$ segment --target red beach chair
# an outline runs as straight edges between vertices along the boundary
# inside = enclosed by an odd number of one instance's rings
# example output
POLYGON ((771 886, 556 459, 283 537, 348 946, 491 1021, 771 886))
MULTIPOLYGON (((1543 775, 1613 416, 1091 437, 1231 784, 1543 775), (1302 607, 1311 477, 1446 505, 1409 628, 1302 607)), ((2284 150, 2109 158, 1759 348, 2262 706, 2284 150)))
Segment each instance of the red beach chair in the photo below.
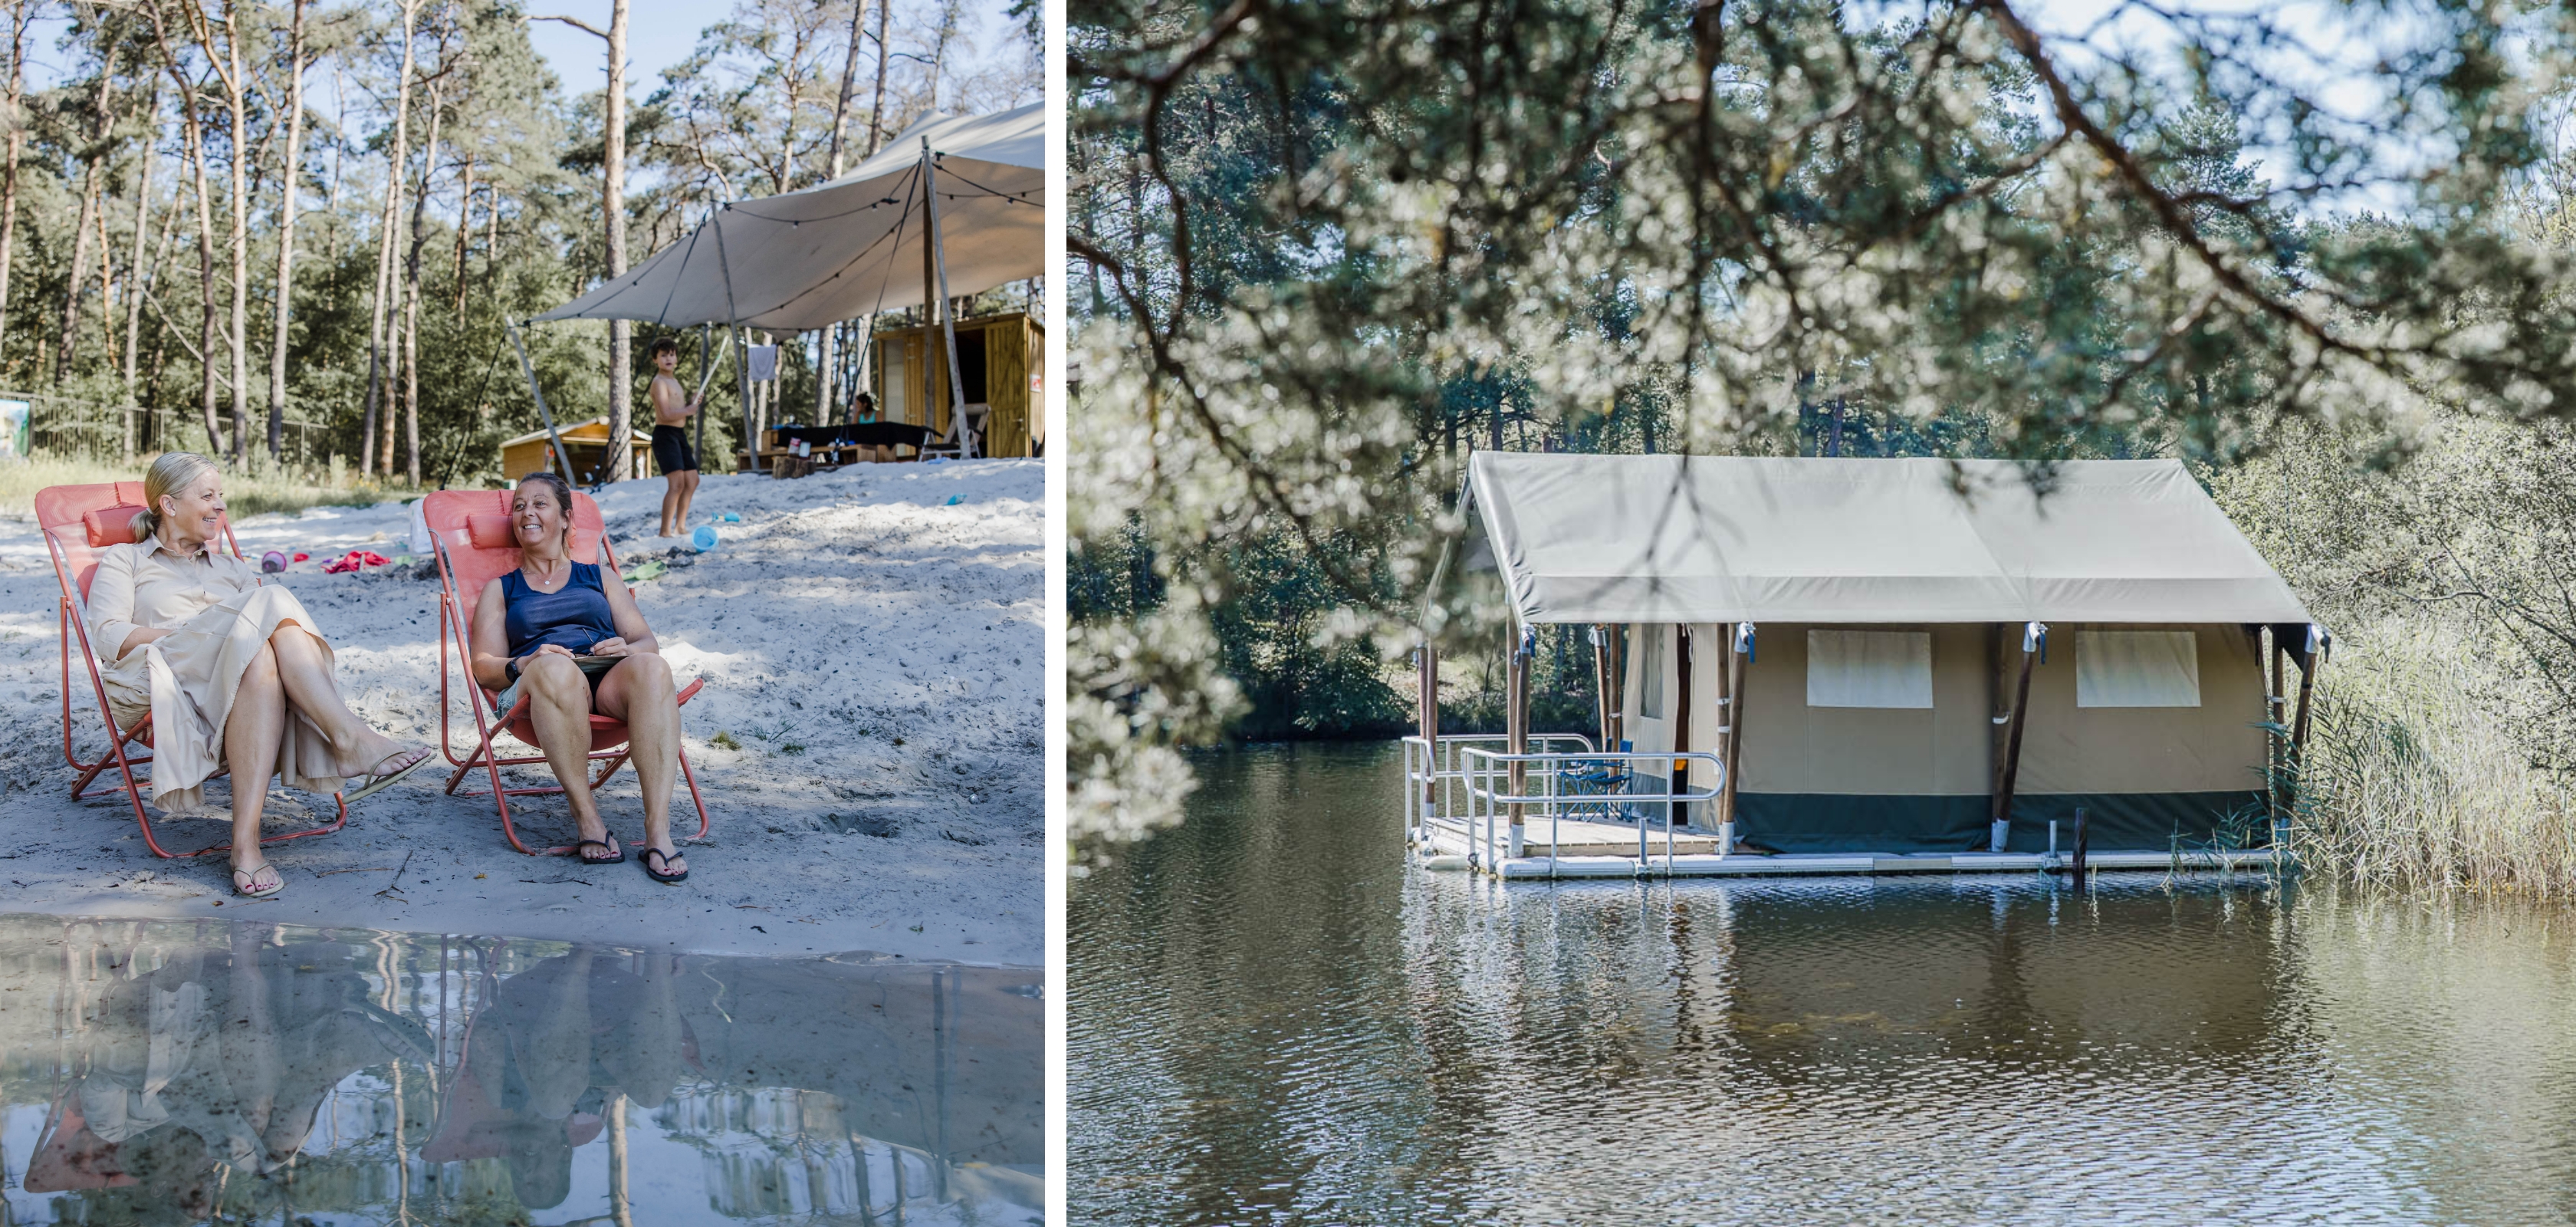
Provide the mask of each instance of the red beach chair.
MULTIPOLYGON (((475 768, 487 769, 506 838, 517 851, 533 855, 574 855, 575 845, 533 850, 517 837, 506 798, 563 792, 559 784, 536 787, 506 787, 500 768, 545 763, 543 755, 500 757, 494 736, 503 731, 530 747, 537 745, 529 698, 523 694, 508 713, 495 710, 498 695, 466 676, 469 707, 475 717, 477 744, 467 757, 458 758, 450 732, 450 642, 458 671, 467 670, 471 657, 469 619, 487 583, 520 566, 520 553, 509 521, 510 490, 493 491, 440 491, 426 496, 423 515, 434 538, 441 579, 440 620, 442 751, 456 768, 446 789, 450 795, 484 795, 480 790, 459 794, 458 787, 475 768)), ((595 549, 611 581, 618 571, 597 505, 587 494, 574 494, 571 552, 576 559, 595 549)), ((595 792, 628 760, 628 727, 622 722, 593 713, 588 758, 606 763, 589 785, 595 792)), ((704 838, 711 824, 684 747, 679 754, 679 766, 701 819, 696 838, 704 838)), ((702 677, 677 690, 676 701, 683 706, 704 687, 702 677)))
MULTIPOLYGON (((68 764, 81 773, 70 793, 76 801, 111 762, 119 768, 129 800, 150 850, 158 857, 181 858, 230 851, 229 841, 185 853, 172 853, 160 845, 141 800, 134 768, 151 762, 151 754, 128 754, 129 743, 152 747, 151 715, 147 714, 130 729, 117 729, 105 694, 96 651, 86 636, 86 602, 97 567, 96 550, 132 540, 128 526, 133 516, 145 509, 142 482, 120 482, 47 487, 35 495, 35 509, 61 589, 57 607, 61 630, 63 749, 68 764), (76 636, 111 747, 96 760, 83 763, 75 753, 72 708, 72 642, 76 636)), ((339 831, 347 821, 345 798, 335 792, 339 815, 330 825, 261 838, 262 845, 339 831)), ((227 519, 223 523, 225 545, 237 559, 242 556, 227 519)))

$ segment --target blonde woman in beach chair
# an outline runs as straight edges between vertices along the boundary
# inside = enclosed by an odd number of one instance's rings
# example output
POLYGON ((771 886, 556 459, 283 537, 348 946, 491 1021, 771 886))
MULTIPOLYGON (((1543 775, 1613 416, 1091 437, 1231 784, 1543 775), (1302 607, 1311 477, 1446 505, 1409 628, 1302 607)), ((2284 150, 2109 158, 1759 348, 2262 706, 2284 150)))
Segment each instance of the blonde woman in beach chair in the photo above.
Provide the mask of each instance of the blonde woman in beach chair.
POLYGON ((404 746, 375 731, 347 707, 335 684, 332 649, 316 622, 292 593, 219 544, 226 535, 220 473, 203 455, 173 452, 156 459, 142 484, 143 506, 91 513, 125 519, 131 535, 97 550, 82 622, 113 722, 119 731, 136 730, 150 718, 152 801, 167 816, 206 815, 204 781, 229 768, 233 781, 231 860, 237 893, 269 897, 283 889, 283 879, 262 853, 266 782, 281 775, 289 786, 324 794, 341 793, 348 778, 365 777, 360 787, 346 792, 342 805, 381 791, 431 760, 431 750, 404 746))

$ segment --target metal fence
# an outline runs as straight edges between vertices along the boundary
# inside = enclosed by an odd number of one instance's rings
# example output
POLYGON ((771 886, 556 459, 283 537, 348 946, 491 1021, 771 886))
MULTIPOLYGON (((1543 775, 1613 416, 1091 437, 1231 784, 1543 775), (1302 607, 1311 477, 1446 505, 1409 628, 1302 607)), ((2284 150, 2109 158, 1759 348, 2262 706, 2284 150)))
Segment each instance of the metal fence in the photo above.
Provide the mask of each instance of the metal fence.
MULTIPOLYGON (((28 402, 30 449, 56 455, 119 460, 169 450, 221 451, 224 445, 208 441, 199 407, 153 408, 46 393, 0 390, 0 399, 28 402)), ((299 467, 318 465, 328 458, 332 427, 291 418, 283 421, 281 461, 299 467)), ((265 455, 266 415, 264 409, 246 422, 258 451, 265 455)), ((229 415, 219 415, 218 426, 229 430, 229 415)))

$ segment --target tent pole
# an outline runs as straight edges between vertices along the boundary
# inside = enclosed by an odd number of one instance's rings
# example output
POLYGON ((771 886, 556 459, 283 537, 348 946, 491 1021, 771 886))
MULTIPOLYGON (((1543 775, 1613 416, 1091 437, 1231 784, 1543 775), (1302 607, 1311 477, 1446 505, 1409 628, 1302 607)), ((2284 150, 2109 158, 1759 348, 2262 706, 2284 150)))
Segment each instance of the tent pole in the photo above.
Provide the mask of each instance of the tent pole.
POLYGON ((2017 779, 2018 761, 2024 735, 2030 680, 2038 649, 2045 643, 2046 627, 2034 622, 2026 625, 2022 659, 2017 680, 2014 705, 2010 714, 2000 784, 1995 793, 1990 817, 1992 830, 1990 849, 2000 852, 2005 848, 2017 779))
POLYGON ((2320 628, 2311 624, 2302 650, 2295 655, 2301 672, 2298 702, 2288 752, 2288 782, 2285 788, 2285 810, 2296 805, 2303 781, 2304 757, 2310 726, 2311 703, 2316 675, 2330 652, 2328 641, 2320 628))
POLYGON ((1735 627, 1729 635, 1725 686, 1727 693, 1727 734, 1723 749, 1724 772, 1720 792, 1720 855, 1730 855, 1734 848, 1738 818, 1738 778, 1740 774, 1741 744, 1745 727, 1748 651, 1751 627, 1747 624, 1735 627))
POLYGON ((961 458, 970 458, 977 454, 971 434, 966 428, 955 337, 953 311, 948 300, 943 251, 936 207, 935 158, 926 135, 921 138, 925 212, 927 224, 926 264, 935 267, 946 359, 946 371, 952 411, 949 429, 943 436, 943 442, 958 442, 961 458))
POLYGON ((1417 798, 1417 826, 1426 827, 1434 813, 1439 793, 1438 709, 1437 676, 1438 665, 1437 648, 1426 630, 1419 650, 1417 719, 1427 750, 1426 775, 1423 794, 1417 798))
MULTIPOLYGON (((1689 752, 1691 739, 1692 655, 1693 641, 1688 623, 1675 625, 1674 638, 1677 695, 1671 751, 1675 756, 1671 762, 1671 784, 1667 791, 1676 796, 1686 792, 1688 785, 1688 762, 1679 756, 1689 752)), ((1667 801, 1668 817, 1676 807, 1680 809, 1679 824, 1688 825, 1686 802, 1667 801)))
POLYGON ((1619 624, 1604 624, 1605 649, 1610 653, 1609 673, 1611 690, 1609 702, 1610 720, 1603 749, 1607 751, 1622 751, 1625 727, 1625 648, 1626 628, 1619 624))
POLYGON ((701 374, 694 401, 700 406, 694 425, 695 442, 693 448, 702 458, 704 453, 705 395, 713 373, 709 358, 709 347, 711 324, 701 323, 701 351, 700 360, 701 374))
MULTIPOLYGON (((558 431, 543 397, 528 354, 516 324, 505 312, 504 321, 515 348, 532 396, 548 433, 552 450, 552 459, 561 466, 562 474, 568 485, 574 484, 569 462, 558 431)), ((618 446, 621 441, 611 440, 611 446, 618 446)))
MULTIPOLYGON (((2263 631, 2268 642, 2269 676, 2265 705, 2267 722, 2277 729, 2286 727, 2288 715, 2284 687, 2283 646, 2278 626, 2267 625, 2263 631)), ((2283 778, 2287 765, 2285 752, 2286 742, 2280 731, 2267 734, 2267 797, 2276 836, 2285 813, 2283 778)))
MULTIPOLYGON (((1529 753, 1528 691, 1528 658, 1522 647, 1531 629, 1515 623, 1507 647, 1507 752, 1513 756, 1529 753)), ((1510 836, 1507 856, 1515 858, 1521 856, 1524 845, 1525 807, 1517 801, 1509 805, 1510 836)), ((1526 763, 1515 761, 1510 764, 1507 778, 1511 796, 1524 795, 1527 785, 1526 763)))
POLYGON ((733 343, 738 386, 738 401, 749 469, 754 474, 764 473, 759 439, 752 429, 754 423, 751 399, 751 383, 748 376, 748 326, 737 328, 729 323, 728 334, 733 343))
POLYGON ((1609 676, 1609 651, 1606 628, 1597 622, 1590 627, 1590 636, 1595 658, 1596 708, 1600 750, 1607 752, 1614 748, 1612 737, 1612 713, 1609 676))

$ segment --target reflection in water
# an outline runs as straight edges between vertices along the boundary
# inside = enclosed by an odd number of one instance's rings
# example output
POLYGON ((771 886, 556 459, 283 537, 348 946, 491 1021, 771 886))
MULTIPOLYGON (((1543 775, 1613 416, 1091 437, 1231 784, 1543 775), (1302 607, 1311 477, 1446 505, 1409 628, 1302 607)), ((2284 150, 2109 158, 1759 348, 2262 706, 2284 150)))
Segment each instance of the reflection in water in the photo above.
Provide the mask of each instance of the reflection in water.
POLYGON ((75 921, 0 916, 0 1226, 52 1222, 572 1223, 651 1224, 745 1220, 868 1223, 1036 1223, 1042 1204, 1042 1079, 1034 972, 847 958, 797 961, 638 953, 589 946, 216 922, 75 921))
POLYGON ((2499 903, 2411 904, 2240 879, 2115 875, 2088 897, 2031 877, 1502 884, 1404 867, 1398 761, 1370 747, 1306 747, 1213 756, 1190 819, 1079 885, 1069 920, 1070 1191, 1075 1222, 1108 1224, 1581 1222, 1842 1223, 2565 1222, 2576 1216, 2576 933, 2564 911, 2499 903))

